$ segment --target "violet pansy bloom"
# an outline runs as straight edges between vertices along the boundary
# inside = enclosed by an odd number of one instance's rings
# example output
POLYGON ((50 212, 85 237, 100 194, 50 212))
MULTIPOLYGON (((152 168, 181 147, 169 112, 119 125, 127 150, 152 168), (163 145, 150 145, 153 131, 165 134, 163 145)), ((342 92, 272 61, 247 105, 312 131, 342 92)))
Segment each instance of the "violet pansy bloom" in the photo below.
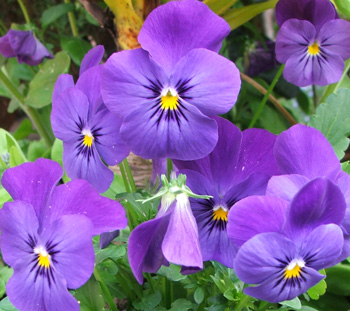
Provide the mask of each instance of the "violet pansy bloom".
POLYGON ((344 239, 340 224, 344 216, 346 204, 343 196, 338 187, 328 180, 323 178, 318 178, 307 183, 293 198, 291 202, 276 197, 262 196, 253 196, 244 199, 237 203, 235 208, 229 212, 228 235, 239 248, 234 265, 235 272, 240 279, 249 284, 257 284, 258 286, 245 288, 245 293, 259 299, 266 300, 273 303, 292 299, 305 292, 311 287, 317 284, 324 276, 317 271, 331 266, 339 262, 339 257, 342 251, 344 239))
POLYGON ((102 192, 106 191, 110 185, 113 179, 113 172, 107 168, 101 159, 109 165, 115 165, 121 162, 129 153, 129 149, 120 137, 119 132, 121 120, 107 109, 104 104, 100 92, 100 84, 102 65, 98 65, 102 58, 104 51, 103 46, 98 46, 87 53, 82 62, 79 78, 75 86, 71 75, 61 75, 56 82, 53 97, 53 105, 51 117, 52 126, 55 136, 63 141, 64 152, 63 153, 63 163, 68 176, 73 179, 79 178, 88 180, 94 187, 97 191, 102 192))
POLYGON ((34 36, 33 31, 23 31, 10 29, 6 35, 0 38, 0 52, 3 56, 8 58, 13 57, 17 57, 19 63, 25 63, 29 65, 37 65, 41 63, 44 58, 52 58, 54 57, 36 37, 34 36))
POLYGON ((234 209, 237 202, 248 196, 265 194, 267 183, 271 175, 278 174, 279 171, 273 155, 273 147, 276 136, 262 129, 250 129, 242 132, 230 122, 222 118, 215 118, 219 127, 219 139, 217 145, 209 155, 202 159, 194 161, 173 161, 182 174, 186 174, 189 188, 196 193, 205 194, 213 197, 207 200, 191 198, 191 206, 198 225, 201 250, 204 261, 211 260, 216 260, 228 267, 232 267, 237 248, 228 238, 226 230, 229 210, 234 209))
POLYGON ((13 202, 6 203, 0 213, 1 249, 4 260, 14 269, 14 273, 7 284, 6 288, 9 299, 19 309, 25 311, 39 310, 48 311, 72 310, 77 311, 81 308, 79 304, 67 290, 79 288, 90 278, 94 267, 94 253, 91 236, 107 231, 124 228, 127 222, 124 210, 118 202, 102 197, 84 180, 77 180, 56 187, 57 182, 61 179, 63 172, 58 163, 44 159, 39 159, 34 163, 26 163, 14 168, 6 170, 2 179, 2 184, 13 198, 13 202))
POLYGON ((217 141, 218 133, 216 121, 211 117, 227 112, 235 103, 240 87, 239 71, 233 63, 217 54, 223 39, 229 32, 229 25, 217 16, 204 4, 193 0, 186 0, 166 4, 154 10, 146 20, 139 36, 142 49, 121 52, 113 54, 104 66, 101 86, 103 98, 107 107, 123 119, 120 131, 121 136, 134 153, 145 158, 169 158, 187 160, 202 158, 212 151, 217 141))

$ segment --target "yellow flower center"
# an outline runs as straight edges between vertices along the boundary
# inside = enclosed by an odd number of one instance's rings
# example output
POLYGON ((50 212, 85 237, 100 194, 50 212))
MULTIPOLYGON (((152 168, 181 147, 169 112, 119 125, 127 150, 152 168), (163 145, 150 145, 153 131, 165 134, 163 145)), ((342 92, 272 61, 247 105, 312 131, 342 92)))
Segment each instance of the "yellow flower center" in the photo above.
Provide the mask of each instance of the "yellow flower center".
POLYGON ((94 137, 90 131, 91 130, 85 129, 82 131, 82 135, 84 135, 83 144, 84 146, 91 147, 94 139, 94 137))
POLYGON ((169 89, 166 93, 162 92, 161 101, 161 108, 164 110, 170 109, 171 110, 176 110, 178 105, 178 96, 175 90, 169 89))
POLYGON ((222 206, 217 206, 219 207, 214 207, 212 217, 213 215, 213 220, 221 220, 227 222, 227 219, 228 209, 222 206))
POLYGON ((38 258, 38 262, 39 266, 46 268, 49 268, 50 266, 49 253, 48 255, 47 253, 45 257, 44 255, 40 253, 38 258))
POLYGON ((293 260, 286 268, 284 274, 285 279, 298 278, 299 278, 301 273, 301 269, 305 266, 305 263, 301 260, 296 260, 298 261, 293 260))
POLYGON ((312 43, 314 44, 308 46, 308 52, 309 54, 315 56, 313 55, 318 55, 320 50, 320 48, 317 42, 312 43))

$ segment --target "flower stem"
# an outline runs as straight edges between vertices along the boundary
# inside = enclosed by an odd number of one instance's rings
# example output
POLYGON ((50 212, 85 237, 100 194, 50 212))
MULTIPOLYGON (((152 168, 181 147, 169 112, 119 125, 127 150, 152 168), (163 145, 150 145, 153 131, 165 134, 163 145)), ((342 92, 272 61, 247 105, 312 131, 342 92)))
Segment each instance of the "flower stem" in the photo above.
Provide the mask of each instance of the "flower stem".
POLYGON ((104 281, 97 266, 94 267, 94 271, 93 273, 95 278, 99 283, 101 287, 102 293, 105 299, 108 304, 110 309, 113 311, 118 311, 118 309, 115 303, 114 302, 113 298, 110 293, 107 286, 104 281))
POLYGON ((30 24, 31 23, 27 9, 22 0, 17 0, 19 4, 25 19, 27 24, 30 24))
POLYGON ((237 311, 241 311, 245 306, 246 308, 247 301, 248 303, 251 299, 251 297, 243 294, 243 297, 239 302, 237 306, 235 306, 234 310, 237 311))
POLYGON ((126 192, 130 193, 131 192, 130 189, 129 184, 126 173, 124 167, 124 159, 120 164, 119 162, 119 166, 121 173, 125 188, 126 192))
POLYGON ((171 173, 173 169, 173 163, 171 159, 167 158, 167 179, 170 180, 171 173))
POLYGON ((44 141, 47 147, 51 147, 53 143, 53 140, 49 134, 37 111, 31 107, 25 105, 25 100, 24 96, 20 93, 16 87, 8 77, 0 70, 0 80, 10 92, 17 100, 21 109, 24 111, 31 121, 44 141))
MULTIPOLYGON (((70 23, 71 29, 73 36, 74 37, 78 37, 79 35, 77 26, 75 17, 73 12, 68 12, 68 18, 70 23)), ((64 0, 65 3, 70 3, 70 0, 64 0)))
POLYGON ((128 162, 126 158, 121 162, 123 162, 126 173, 128 178, 131 191, 132 192, 138 191, 137 190, 133 176, 128 162))
POLYGON ((282 73, 285 65, 283 63, 279 69, 270 86, 267 91, 258 108, 258 109, 253 117, 253 118, 248 127, 248 128, 252 128, 253 127, 260 116, 266 103, 269 96, 272 92, 282 73))

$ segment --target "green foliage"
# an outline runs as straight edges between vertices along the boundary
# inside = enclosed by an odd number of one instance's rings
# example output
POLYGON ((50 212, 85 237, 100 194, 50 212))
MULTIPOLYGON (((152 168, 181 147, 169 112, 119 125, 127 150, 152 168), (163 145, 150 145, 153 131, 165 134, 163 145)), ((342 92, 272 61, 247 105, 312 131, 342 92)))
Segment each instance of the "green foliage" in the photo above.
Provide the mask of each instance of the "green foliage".
POLYGON ((160 291, 156 291, 154 294, 150 294, 141 298, 143 299, 139 302, 134 302, 133 305, 134 306, 136 310, 145 311, 152 311, 158 306, 162 299, 162 296, 160 291))
POLYGON ((84 40, 78 37, 62 37, 61 40, 61 46, 63 50, 67 51, 70 56, 72 60, 76 65, 80 66, 82 60, 86 53, 92 48, 91 44, 84 40))
MULTIPOLYGON (((316 300, 318 300, 320 296, 324 295, 326 291, 327 287, 327 284, 325 280, 323 279, 317 284, 308 290, 307 293, 311 299, 316 300)), ((324 269, 318 272, 322 273, 320 274, 326 275, 326 273, 324 269)))
POLYGON ((339 264, 335 266, 327 269, 327 277, 328 291, 335 294, 345 296, 350 296, 350 265, 348 264, 339 264))
POLYGON ((350 19, 350 0, 333 0, 337 8, 341 13, 342 14, 348 19, 350 19))
POLYGON ((69 12, 73 11, 75 7, 74 4, 68 3, 63 3, 58 5, 52 6, 44 11, 40 19, 41 24, 44 31, 51 24, 59 18, 69 12))
POLYGON ((9 297, 5 297, 4 299, 0 301, 0 311, 20 311, 12 305, 8 298, 9 297))
POLYGON ((80 311, 105 311, 104 307, 105 303, 103 298, 101 294, 100 288, 98 283, 95 279, 94 277, 91 277, 87 283, 86 283, 75 292, 75 297, 80 303, 80 311))
POLYGON ((294 298, 294 299, 281 302, 279 303, 282 305, 283 305, 293 308, 295 310, 300 310, 301 308, 301 303, 298 297, 294 298))

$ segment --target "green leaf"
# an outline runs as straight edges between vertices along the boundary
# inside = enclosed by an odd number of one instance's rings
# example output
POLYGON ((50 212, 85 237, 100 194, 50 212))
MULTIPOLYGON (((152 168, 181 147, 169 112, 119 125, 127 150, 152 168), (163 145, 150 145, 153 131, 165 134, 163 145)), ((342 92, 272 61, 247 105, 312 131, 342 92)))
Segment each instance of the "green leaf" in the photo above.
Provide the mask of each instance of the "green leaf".
POLYGON ((29 144, 27 156, 28 161, 33 162, 37 159, 42 157, 42 158, 46 156, 44 155, 48 155, 48 151, 46 146, 43 140, 39 140, 41 141, 34 141, 29 144))
MULTIPOLYGON (((307 293, 310 297, 310 298, 314 300, 318 300, 320 296, 324 295, 326 291, 327 287, 327 285, 324 279, 317 284, 308 290, 307 293)), ((326 274, 324 269, 318 272, 324 275, 326 274)))
POLYGON ((339 159, 343 158, 344 152, 347 148, 349 144, 348 136, 350 135, 350 129, 349 125, 350 119, 350 106, 349 104, 350 90, 344 89, 340 89, 337 93, 329 96, 326 101, 317 108, 316 113, 310 120, 309 125, 321 131, 333 147, 336 154, 339 159))
POLYGON ((162 296, 159 290, 156 293, 148 295, 143 296, 141 302, 133 302, 133 307, 134 305, 135 309, 145 311, 153 311, 155 307, 157 307, 161 301, 162 300, 162 296))
POLYGON ((284 305, 292 308, 297 310, 301 309, 301 303, 298 297, 295 298, 291 300, 287 300, 279 303, 282 305, 284 305))
POLYGON ((75 297, 80 303, 80 311, 104 311, 104 307, 105 303, 100 291, 100 288, 98 283, 95 279, 94 277, 91 277, 87 283, 78 289, 75 293, 75 297))
POLYGON ((25 162, 26 162, 25 158, 21 156, 21 151, 14 146, 12 146, 9 151, 10 157, 10 162, 9 160, 10 167, 14 167, 24 163, 25 162))
POLYGON ((173 265, 175 264, 171 264, 168 266, 161 266, 157 273, 159 275, 166 277, 168 280, 176 282, 182 280, 186 278, 186 276, 181 274, 180 272, 181 270, 181 266, 173 265))
POLYGON ((327 291, 328 291, 335 294, 345 296, 350 296, 350 265, 346 264, 339 264, 337 265, 327 269, 327 287, 328 287, 327 291))
POLYGON ((227 21, 231 28, 231 30, 235 29, 244 24, 256 16, 260 14, 268 9, 274 8, 278 0, 271 0, 260 3, 246 6, 239 8, 235 8, 226 12, 222 17, 227 21))
POLYGON ((197 287, 194 293, 194 301, 198 304, 202 303, 204 299, 205 293, 204 289, 202 288, 204 287, 197 287))
POLYGON ((350 161, 347 161, 341 164, 341 166, 343 171, 349 174, 350 174, 350 161))
POLYGON ((6 266, 2 266, 0 270, 0 297, 1 297, 5 294, 6 290, 5 288, 6 284, 13 273, 13 269, 10 268, 6 266))
POLYGON ((29 86, 29 91, 27 96, 25 99, 25 104, 35 108, 40 108, 46 106, 50 104, 55 83, 59 75, 67 72, 69 68, 70 64, 70 59, 66 51, 61 51, 55 55, 55 58, 51 60, 47 60, 31 82, 29 86))
POLYGON ((48 9, 44 11, 40 20, 43 29, 47 29, 45 28, 52 23, 60 17, 74 10, 75 6, 71 3, 64 3, 58 5, 52 6, 48 9))
POLYGON ((68 52, 72 60, 76 65, 80 66, 83 58, 88 51, 92 48, 91 44, 84 40, 80 38, 76 37, 72 38, 70 37, 68 38, 61 38, 61 44, 62 50, 64 50, 68 52))
POLYGON ((239 0, 204 0, 206 1, 202 1, 207 5, 208 5, 211 10, 218 15, 222 15, 223 14, 233 6, 239 0))
POLYGON ((193 306, 191 301, 184 299, 181 298, 176 300, 172 303, 170 311, 185 311, 191 309, 193 306))
POLYGON ((9 300, 8 297, 5 297, 4 299, 0 301, 0 311, 20 311, 14 307, 9 300))
POLYGON ((333 0, 337 8, 343 15, 349 19, 350 17, 350 0, 333 0))
POLYGON ((106 248, 102 249, 96 249, 95 252, 95 263, 98 264, 105 260, 109 258, 116 260, 119 258, 123 257, 125 255, 126 251, 125 245, 122 244, 118 245, 111 243, 106 248))
POLYGON ((26 118, 20 124, 17 129, 13 134, 13 137, 17 140, 25 139, 29 135, 35 132, 32 126, 32 124, 30 120, 26 118))

